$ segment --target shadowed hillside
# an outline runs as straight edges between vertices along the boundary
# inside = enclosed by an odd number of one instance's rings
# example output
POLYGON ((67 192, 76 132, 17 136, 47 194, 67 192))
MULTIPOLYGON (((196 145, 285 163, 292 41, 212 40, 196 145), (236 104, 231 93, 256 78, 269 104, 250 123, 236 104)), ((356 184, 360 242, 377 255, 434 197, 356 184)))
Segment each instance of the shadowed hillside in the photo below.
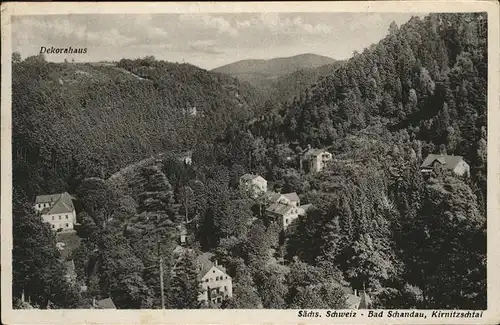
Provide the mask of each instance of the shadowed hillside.
POLYGON ((136 60, 122 60, 115 66, 111 65, 47 63, 40 57, 32 57, 13 65, 13 100, 12 104, 14 161, 14 182, 29 194, 59 191, 76 182, 74 175, 104 177, 126 165, 165 150, 188 148, 201 141, 211 142, 228 123, 251 117, 258 98, 250 87, 230 77, 209 72, 188 64, 175 64, 152 59, 136 60))

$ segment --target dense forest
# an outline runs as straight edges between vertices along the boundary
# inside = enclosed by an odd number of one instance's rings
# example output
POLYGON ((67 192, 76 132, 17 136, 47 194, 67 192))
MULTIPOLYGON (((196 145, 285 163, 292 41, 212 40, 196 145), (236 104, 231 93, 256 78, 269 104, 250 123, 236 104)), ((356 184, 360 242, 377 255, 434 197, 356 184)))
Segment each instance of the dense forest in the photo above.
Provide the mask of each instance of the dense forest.
POLYGON ((115 65, 57 64, 46 62, 41 57, 13 58, 13 144, 14 212, 13 291, 17 299, 23 290, 35 304, 45 308, 49 301, 58 308, 86 308, 91 297, 112 297, 118 308, 160 308, 158 257, 163 259, 167 308, 198 308, 195 256, 210 251, 232 277, 234 298, 224 302, 220 308, 345 308, 345 287, 366 288, 376 308, 486 309, 486 304, 487 16, 482 13, 431 14, 422 19, 415 17, 400 27, 392 23, 385 39, 357 54, 295 95, 293 100, 265 100, 249 85, 222 74, 208 72, 189 65, 174 64, 147 58, 139 60, 122 60, 115 65), (30 207, 35 194, 69 191, 77 198, 79 247, 70 254, 76 265, 79 282, 89 289, 84 293, 62 280, 62 263, 55 236, 30 207), (315 206, 301 219, 295 234, 286 237, 262 215, 262 199, 252 200, 238 192, 238 178, 246 172, 262 175, 275 192, 298 192, 302 202, 315 206), (462 156, 471 168, 470 177, 461 177, 442 169, 425 178, 418 168, 429 153, 443 153, 462 156), (295 158, 307 146, 328 148, 336 158, 322 173, 302 174, 295 158), (191 251, 179 256, 174 252, 181 222, 187 224, 191 251), (145 161, 117 177, 108 177, 127 165, 163 152, 168 153, 145 161), (180 150, 192 150, 193 165, 183 164, 175 153, 180 150), (197 115, 188 113, 197 106, 197 115))

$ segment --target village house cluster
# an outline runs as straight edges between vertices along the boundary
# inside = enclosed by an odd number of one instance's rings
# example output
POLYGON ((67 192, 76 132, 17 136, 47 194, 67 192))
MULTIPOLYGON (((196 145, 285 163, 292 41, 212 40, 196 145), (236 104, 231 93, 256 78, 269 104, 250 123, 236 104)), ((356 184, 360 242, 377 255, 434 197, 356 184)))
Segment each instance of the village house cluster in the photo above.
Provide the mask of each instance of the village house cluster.
MULTIPOLYGON (((34 203, 34 208, 39 214, 44 222, 48 223, 58 238, 57 246, 61 253, 65 268, 65 279, 70 283, 77 284, 77 278, 74 261, 68 258, 71 248, 79 239, 74 229, 77 222, 75 206, 73 202, 74 198, 68 193, 62 193, 37 196, 34 203)), ((265 213, 269 220, 278 224, 286 235, 296 230, 298 222, 313 206, 309 204, 301 205, 300 198, 296 192, 286 193, 279 193, 268 190, 268 182, 261 175, 245 174, 239 178, 239 188, 242 194, 253 199, 260 204, 265 206, 265 213)), ((200 285, 199 302, 219 305, 225 300, 233 297, 233 289, 232 278, 228 274, 225 268, 216 261, 210 261, 214 254, 204 253, 196 258, 198 279, 200 285)), ((429 154, 420 166, 421 172, 426 175, 438 170, 449 170, 459 176, 469 177, 470 167, 460 156, 429 154)), ((314 149, 309 146, 300 156, 300 171, 307 173, 318 173, 323 171, 329 162, 333 161, 333 155, 325 149, 314 149)), ((370 298, 366 291, 343 287, 347 297, 347 304, 350 309, 367 308, 371 305, 370 298)), ((177 228, 180 234, 179 245, 172 251, 179 259, 185 252, 194 252, 191 248, 186 247, 188 235, 185 224, 181 223, 177 228)), ((115 305, 110 298, 99 300, 93 299, 91 308, 106 308, 116 309, 115 305)), ((186 165, 192 165, 192 152, 188 151, 182 154, 179 159, 186 165)), ((87 286, 81 285, 81 292, 85 291, 87 286)))

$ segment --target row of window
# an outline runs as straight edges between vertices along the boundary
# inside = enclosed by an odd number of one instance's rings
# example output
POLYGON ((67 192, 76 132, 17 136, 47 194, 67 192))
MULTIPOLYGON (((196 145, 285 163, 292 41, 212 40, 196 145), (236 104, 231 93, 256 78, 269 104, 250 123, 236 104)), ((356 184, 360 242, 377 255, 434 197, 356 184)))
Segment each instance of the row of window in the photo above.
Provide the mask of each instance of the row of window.
MULTIPOLYGON (((215 281, 224 280, 224 276, 216 276, 215 281)), ((214 279, 213 278, 209 278, 208 280, 208 277, 205 281, 205 282, 214 281, 214 279)), ((228 279, 228 276, 225 276, 225 279, 228 279)))
MULTIPOLYGON (((69 223, 64 224, 66 225, 66 228, 69 228, 69 223)), ((52 228, 54 229, 57 227, 53 224, 52 223, 52 228)))
MULTIPOLYGON (((69 216, 67 215, 65 215, 65 219, 68 220, 69 218, 69 216)), ((59 220, 63 219, 61 217, 63 216, 59 215, 59 220)), ((52 220, 55 220, 55 216, 52 216, 52 220)))

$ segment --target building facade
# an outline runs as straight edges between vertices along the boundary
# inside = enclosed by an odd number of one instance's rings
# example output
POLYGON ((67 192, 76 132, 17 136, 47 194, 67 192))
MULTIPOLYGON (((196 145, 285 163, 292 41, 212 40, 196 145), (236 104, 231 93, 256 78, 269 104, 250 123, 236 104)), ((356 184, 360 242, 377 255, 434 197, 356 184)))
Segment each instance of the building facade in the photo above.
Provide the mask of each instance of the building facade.
POLYGON ((310 149, 305 152, 301 161, 301 168, 305 169, 306 172, 321 172, 325 167, 327 163, 333 159, 333 155, 329 152, 323 149, 310 149))
POLYGON ((232 278, 227 273, 225 268, 216 262, 214 263, 208 260, 206 260, 200 263, 199 278, 201 289, 201 291, 198 297, 198 301, 203 302, 210 302, 214 304, 219 304, 226 299, 233 297, 232 288, 232 278))
POLYGON ((63 230, 73 230, 76 223, 76 212, 73 203, 73 197, 66 192, 60 194, 42 195, 36 197, 34 208, 41 214, 43 221, 51 225, 51 227, 54 231, 63 230))
POLYGON ((254 198, 258 196, 267 192, 267 181, 262 177, 258 175, 245 174, 239 178, 239 187, 241 192, 254 198))
POLYGON ((299 218, 300 208, 292 205, 287 205, 279 203, 272 203, 266 210, 269 218, 275 222, 279 223, 284 231, 290 231, 294 230, 297 224, 298 218, 299 218))
POLYGON ((470 167, 467 162, 465 162, 462 156, 443 155, 429 154, 421 165, 420 169, 422 173, 429 173, 437 170, 441 168, 452 171, 454 173, 459 176, 463 176, 468 177, 470 174, 470 167))

